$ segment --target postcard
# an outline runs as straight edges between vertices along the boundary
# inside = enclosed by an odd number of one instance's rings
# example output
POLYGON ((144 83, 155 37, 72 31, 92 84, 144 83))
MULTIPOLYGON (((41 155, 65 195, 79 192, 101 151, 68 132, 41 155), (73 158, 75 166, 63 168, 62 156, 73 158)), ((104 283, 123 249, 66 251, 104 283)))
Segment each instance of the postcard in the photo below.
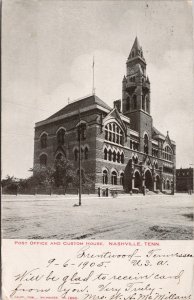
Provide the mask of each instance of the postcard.
POLYGON ((2 300, 18 299, 119 300, 191 300, 193 295, 193 193, 194 187, 193 158, 193 10, 191 1, 117 1, 7 0, 2 2, 2 178, 1 182, 2 202, 2 300))

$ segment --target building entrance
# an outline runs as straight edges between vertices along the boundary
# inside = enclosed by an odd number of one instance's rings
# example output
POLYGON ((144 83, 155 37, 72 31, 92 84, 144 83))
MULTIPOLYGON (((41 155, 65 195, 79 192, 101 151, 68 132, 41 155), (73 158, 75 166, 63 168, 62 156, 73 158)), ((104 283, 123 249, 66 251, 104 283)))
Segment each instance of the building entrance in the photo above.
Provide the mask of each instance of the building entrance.
POLYGON ((139 189, 140 191, 141 187, 141 178, 139 172, 136 171, 135 174, 134 187, 139 189))
POLYGON ((153 182, 151 173, 148 169, 145 173, 145 187, 150 190, 153 190, 153 182))
POLYGON ((156 189, 159 190, 160 190, 160 180, 159 176, 156 176, 156 189))

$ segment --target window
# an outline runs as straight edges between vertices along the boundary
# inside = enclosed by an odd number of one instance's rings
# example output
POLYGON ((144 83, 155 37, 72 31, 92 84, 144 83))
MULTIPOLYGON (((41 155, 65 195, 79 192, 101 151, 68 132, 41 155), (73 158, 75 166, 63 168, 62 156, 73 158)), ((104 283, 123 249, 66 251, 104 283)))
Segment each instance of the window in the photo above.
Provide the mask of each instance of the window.
POLYGON ((172 152, 171 148, 167 145, 164 150, 163 154, 163 158, 167 160, 172 161, 173 155, 172 157, 172 152))
POLYGON ((116 162, 116 155, 117 157, 115 150, 113 153, 113 162, 116 162))
POLYGON ((120 163, 121 156, 119 152, 117 154, 117 162, 120 163))
POLYGON ((167 181, 167 188, 169 191, 170 187, 170 183, 168 179, 167 181))
POLYGON ((152 156, 157 157, 158 157, 158 150, 152 148, 152 156))
POLYGON ((147 96, 146 99, 146 112, 149 112, 149 102, 147 96))
POLYGON ((45 133, 41 135, 41 148, 46 148, 47 146, 47 134, 45 133))
POLYGON ((106 148, 104 150, 104 160, 107 160, 107 156, 108 152, 106 148))
POLYGON ((61 154, 63 153, 58 153, 56 157, 56 160, 61 160, 63 155, 61 154))
POLYGON ((163 189, 167 188, 166 187, 165 180, 163 183, 163 189))
POLYGON ((112 151, 110 149, 108 152, 108 160, 111 161, 112 157, 112 151))
POLYGON ((88 158, 88 153, 89 151, 87 147, 86 147, 84 151, 84 157, 86 161, 88 158))
POLYGON ((124 183, 124 173, 121 173, 120 176, 120 185, 122 185, 123 187, 124 183))
POLYGON ((40 157, 40 165, 44 167, 47 165, 47 155, 46 154, 42 154, 40 157))
POLYGON ((135 94, 133 97, 133 108, 136 109, 137 109, 137 96, 135 94))
POLYGON ((64 145, 64 142, 65 130, 61 128, 57 133, 57 141, 58 145, 64 145))
POLYGON ((75 149, 74 151, 74 155, 75 161, 78 161, 78 151, 79 153, 78 149, 75 149))
POLYGON ((144 136, 144 153, 147 154, 148 154, 148 137, 146 133, 144 136))
POLYGON ((81 160, 83 160, 84 156, 84 150, 85 149, 81 148, 81 160))
POLYGON ((107 170, 104 170, 103 173, 103 179, 102 177, 103 181, 103 184, 107 184, 108 182, 108 174, 107 170))
POLYGON ((121 163, 124 164, 124 153, 122 153, 121 156, 121 163))
POLYGON ((79 136, 81 140, 85 140, 86 138, 86 125, 87 124, 83 123, 79 125, 78 128, 78 139, 79 141, 79 136))
POLYGON ((122 145, 123 145, 124 138, 123 133, 119 126, 117 124, 113 123, 109 123, 109 124, 105 126, 105 140, 109 140, 108 141, 122 145))
POLYGON ((113 185, 117 185, 117 175, 116 171, 113 171, 111 175, 111 184, 113 185))
POLYGON ((109 127, 105 126, 105 139, 108 140, 108 128, 109 127))

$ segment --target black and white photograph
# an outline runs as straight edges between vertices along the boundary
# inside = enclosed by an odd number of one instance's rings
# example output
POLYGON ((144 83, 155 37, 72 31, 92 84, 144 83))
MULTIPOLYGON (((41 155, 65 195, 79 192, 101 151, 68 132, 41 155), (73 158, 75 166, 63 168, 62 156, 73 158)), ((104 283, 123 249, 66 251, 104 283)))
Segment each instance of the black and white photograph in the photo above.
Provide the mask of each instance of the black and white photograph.
POLYGON ((193 231, 194 150, 193 143, 193 48, 192 1, 82 1, 39 0, 35 1, 15 0, 7 0, 2 3, 2 175, 1 183, 2 201, 2 239, 99 240, 193 240, 193 231))

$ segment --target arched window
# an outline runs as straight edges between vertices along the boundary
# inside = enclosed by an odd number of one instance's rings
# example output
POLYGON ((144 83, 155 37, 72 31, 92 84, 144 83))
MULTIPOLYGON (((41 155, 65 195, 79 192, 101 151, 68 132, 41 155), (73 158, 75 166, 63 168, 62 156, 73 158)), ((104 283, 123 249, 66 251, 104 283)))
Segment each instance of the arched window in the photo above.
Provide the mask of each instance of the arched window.
POLYGON ((122 185, 123 187, 124 183, 124 174, 123 171, 120 175, 120 185, 122 185))
POLYGON ((116 156, 116 151, 114 151, 113 154, 113 162, 116 162, 116 158, 117 154, 116 156))
POLYGON ((89 151, 87 147, 85 147, 84 152, 84 157, 86 161, 88 158, 89 151))
POLYGON ((104 160, 107 160, 107 156, 108 152, 106 148, 104 150, 104 160))
POLYGON ((81 160, 85 159, 84 158, 84 150, 85 149, 81 148, 81 160))
POLYGON ((163 189, 166 189, 166 184, 164 179, 163 184, 163 189))
POLYGON ((170 182, 171 181, 167 180, 167 188, 169 191, 170 187, 170 182))
POLYGON ((112 157, 112 151, 110 149, 108 152, 108 160, 111 161, 112 157))
POLYGON ((102 177, 103 181, 103 184, 108 184, 108 174, 107 170, 104 170, 103 173, 103 179, 102 177))
POLYGON ((117 185, 117 174, 114 170, 111 174, 111 184, 113 185, 117 185))
POLYGON ((57 141, 58 145, 64 145, 64 141, 65 131, 62 127, 57 133, 57 141))
POLYGON ((105 126, 105 139, 108 140, 108 128, 109 127, 105 126))
POLYGON ((136 165, 137 163, 138 165, 138 157, 136 156, 134 161, 136 165))
POLYGON ((74 155, 75 161, 78 161, 78 151, 79 153, 78 149, 75 149, 74 151, 74 155))
POLYGON ((119 152, 117 154, 117 162, 120 163, 121 156, 119 152))
POLYGON ((123 131, 120 128, 116 123, 109 123, 109 124, 105 126, 105 139, 110 141, 111 142, 112 142, 123 145, 124 139, 123 131))
POLYGON ((46 148, 47 146, 47 134, 45 133, 41 135, 41 148, 46 148))
POLYGON ((58 153, 56 157, 56 160, 61 160, 63 155, 61 154, 63 153, 58 153))
POLYGON ((40 166, 41 166, 45 167, 47 164, 47 155, 46 154, 42 154, 40 157, 40 166))
POLYGON ((133 97, 133 108, 136 109, 137 109, 137 96, 135 94, 133 97))
POLYGON ((124 164, 124 153, 122 153, 121 156, 121 163, 124 164))
POLYGON ((148 154, 148 137, 146 133, 144 136, 144 153, 147 154, 148 154))
POLYGON ((146 97, 146 104, 145 102, 146 106, 146 112, 149 112, 149 103, 147 95, 146 97))

